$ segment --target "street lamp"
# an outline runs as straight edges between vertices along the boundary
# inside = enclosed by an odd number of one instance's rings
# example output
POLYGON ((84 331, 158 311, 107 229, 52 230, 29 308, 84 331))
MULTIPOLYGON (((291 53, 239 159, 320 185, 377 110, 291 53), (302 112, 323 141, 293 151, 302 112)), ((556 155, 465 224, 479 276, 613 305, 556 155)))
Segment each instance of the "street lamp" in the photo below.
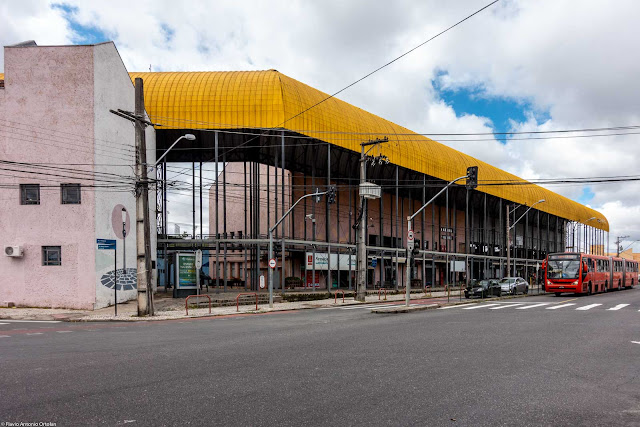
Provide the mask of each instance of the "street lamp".
MULTIPOLYGON (((507 228, 506 232, 507 236, 507 275, 509 275, 510 267, 510 249, 509 245, 510 241, 510 232, 516 225, 528 212, 530 210, 537 204, 547 202, 544 198, 532 204, 510 227, 509 222, 509 206, 507 206, 507 213, 506 220, 507 228)), ((515 275, 516 265, 514 258, 514 277, 515 275)), ((515 259, 515 241, 514 243, 514 257, 515 259)))
POLYGON ((126 274, 126 222, 127 212, 125 208, 126 207, 122 207, 122 223, 123 245, 123 274, 126 274))
POLYGON ((193 141, 197 138, 192 134, 186 134, 179 137, 162 155, 154 164, 150 169, 151 169, 155 168, 158 164, 168 153, 180 140, 185 139, 190 140, 188 141, 193 141))

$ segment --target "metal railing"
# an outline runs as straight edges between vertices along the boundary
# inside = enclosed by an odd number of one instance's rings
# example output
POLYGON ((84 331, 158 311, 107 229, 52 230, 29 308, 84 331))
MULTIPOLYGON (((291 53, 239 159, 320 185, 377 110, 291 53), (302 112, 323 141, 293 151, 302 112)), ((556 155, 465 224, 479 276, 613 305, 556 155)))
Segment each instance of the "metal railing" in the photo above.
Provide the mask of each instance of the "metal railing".
POLYGON ((186 315, 188 315, 188 300, 193 297, 196 298, 200 297, 204 297, 208 298, 209 302, 209 314, 211 314, 211 298, 207 295, 202 294, 200 295, 191 295, 186 297, 185 302, 186 315))
POLYGON ((239 299, 241 296, 245 296, 254 295, 256 300, 256 312, 258 309, 258 294, 256 293, 239 293, 236 298, 237 312, 239 312, 239 299))

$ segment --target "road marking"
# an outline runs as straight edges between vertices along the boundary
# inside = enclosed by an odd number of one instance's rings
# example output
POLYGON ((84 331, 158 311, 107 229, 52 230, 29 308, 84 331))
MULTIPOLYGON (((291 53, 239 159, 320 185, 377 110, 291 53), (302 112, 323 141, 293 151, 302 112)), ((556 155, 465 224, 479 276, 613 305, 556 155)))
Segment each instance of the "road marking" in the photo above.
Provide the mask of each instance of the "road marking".
POLYGON ((608 311, 614 311, 619 310, 631 304, 619 304, 614 307, 608 309, 608 311))
POLYGON ((61 323, 61 321, 57 321, 33 320, 20 320, 6 319, 2 319, 2 322, 15 323, 61 323))
POLYGON ((484 304, 471 307, 466 307, 462 309, 466 309, 465 310, 475 309, 488 307, 500 305, 495 303, 493 304, 484 304))
POLYGON ((550 307, 545 308, 548 309, 553 310, 562 308, 575 305, 575 303, 566 303, 568 304, 563 304, 550 307))
POLYGON ((516 308, 516 309, 520 310, 524 309, 528 309, 538 307, 544 306, 549 304, 551 303, 537 303, 539 304, 535 304, 522 307, 516 308))
POLYGON ((509 308, 521 305, 523 305, 523 303, 516 303, 514 304, 502 305, 498 307, 493 307, 489 309, 493 310, 500 309, 509 308))
POLYGON ((34 333, 26 333, 26 335, 41 335, 44 333, 38 332, 34 333))
POLYGON ((10 323, 8 323, 0 323, 0 325, 6 325, 10 323))
POLYGON ((437 308, 440 309, 448 309, 455 308, 468 307, 477 305, 477 303, 472 303, 468 304, 456 305, 443 307, 437 308))
POLYGON ((601 305, 603 304, 591 304, 581 307, 575 309, 578 310, 582 310, 580 311, 590 310, 590 309, 601 305))
POLYGON ((7 338, 11 336, 8 335, 0 335, 0 338, 7 338))
MULTIPOLYGON (((640 341, 631 341, 631 343, 640 344, 640 341)), ((1 336, 0 337, 4 337, 3 336, 1 336)), ((5 335, 4 338, 5 337, 6 337, 5 335)))
POLYGON ((61 331, 55 331, 58 333, 70 333, 74 331, 64 330, 63 330, 61 331))

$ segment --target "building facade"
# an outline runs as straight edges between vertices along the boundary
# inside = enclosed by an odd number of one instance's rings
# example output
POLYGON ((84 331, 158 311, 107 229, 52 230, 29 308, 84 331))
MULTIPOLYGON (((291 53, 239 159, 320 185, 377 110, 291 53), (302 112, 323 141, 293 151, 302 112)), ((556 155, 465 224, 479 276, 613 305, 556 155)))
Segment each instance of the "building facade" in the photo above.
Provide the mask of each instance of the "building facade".
MULTIPOLYGON (((4 48, 5 72, 0 78, 4 83, 0 89, 0 160, 4 169, 0 223, 0 234, 4 253, 0 258, 0 305, 92 309, 108 306, 114 303, 114 285, 118 288, 118 301, 126 301, 136 297, 136 251, 134 177, 135 152, 134 131, 131 123, 110 113, 110 109, 134 110, 134 88, 113 42, 84 46, 38 46, 32 42, 4 48), (97 239, 116 240, 117 252, 98 249, 97 239), (115 262, 119 279, 114 283, 115 262)), ((148 127, 147 135, 148 159, 155 159, 154 130, 148 127)))

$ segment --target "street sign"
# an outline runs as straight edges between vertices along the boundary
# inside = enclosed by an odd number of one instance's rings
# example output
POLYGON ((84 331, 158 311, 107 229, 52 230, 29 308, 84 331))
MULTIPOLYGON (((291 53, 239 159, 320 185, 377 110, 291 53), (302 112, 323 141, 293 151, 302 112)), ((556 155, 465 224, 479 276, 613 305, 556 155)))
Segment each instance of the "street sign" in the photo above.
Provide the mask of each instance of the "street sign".
POLYGON ((98 250, 99 249, 115 250, 116 248, 116 240, 114 239, 97 239, 98 250))
POLYGON ((377 258, 373 258, 371 261, 371 267, 375 268, 377 265, 377 258))
POLYGON ((407 247, 409 251, 413 250, 414 246, 414 235, 413 230, 408 230, 407 239, 407 247))
POLYGON ((259 285, 260 289, 264 289, 265 287, 265 276, 263 275, 261 275, 259 279, 259 285))
POLYGON ((275 269, 277 264, 275 259, 273 258, 269 260, 269 267, 273 269, 275 269))
POLYGON ((202 267, 203 261, 203 257, 202 250, 198 249, 197 251, 196 249, 196 254, 195 265, 197 269, 203 268, 202 267))

